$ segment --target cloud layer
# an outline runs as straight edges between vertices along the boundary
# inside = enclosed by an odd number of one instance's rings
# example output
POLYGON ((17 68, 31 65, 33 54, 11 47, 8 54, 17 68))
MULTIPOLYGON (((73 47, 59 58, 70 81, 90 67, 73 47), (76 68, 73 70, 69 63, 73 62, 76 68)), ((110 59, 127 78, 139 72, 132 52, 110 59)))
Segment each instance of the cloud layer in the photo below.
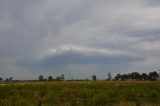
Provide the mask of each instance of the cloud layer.
POLYGON ((125 63, 129 63, 137 61, 143 61, 144 58, 137 56, 135 56, 131 54, 125 53, 118 51, 106 50, 91 48, 84 48, 68 46, 67 46, 52 50, 51 51, 50 55, 47 56, 37 62, 34 63, 30 62, 26 62, 26 63, 22 61, 16 63, 18 67, 19 66, 26 67, 26 68, 30 68, 51 69, 58 66, 64 66, 72 64, 78 65, 77 64, 85 65, 92 64, 116 64, 116 63, 120 64, 125 63))
POLYGON ((15 1, 6 0, 4 1, 0 1, 0 53, 0 76, 5 77, 12 76, 16 79, 33 79, 39 75, 42 74, 46 75, 65 74, 67 78, 84 77, 90 78, 92 74, 96 74, 100 77, 110 71, 112 73, 121 73, 134 71, 145 72, 151 71, 159 69, 160 41, 160 33, 159 28, 160 16, 159 14, 160 10, 159 6, 160 4, 158 0, 136 0, 132 1, 124 0, 115 1, 111 0, 102 0, 98 1, 88 0, 69 0, 65 1, 49 0, 13 0, 15 1))

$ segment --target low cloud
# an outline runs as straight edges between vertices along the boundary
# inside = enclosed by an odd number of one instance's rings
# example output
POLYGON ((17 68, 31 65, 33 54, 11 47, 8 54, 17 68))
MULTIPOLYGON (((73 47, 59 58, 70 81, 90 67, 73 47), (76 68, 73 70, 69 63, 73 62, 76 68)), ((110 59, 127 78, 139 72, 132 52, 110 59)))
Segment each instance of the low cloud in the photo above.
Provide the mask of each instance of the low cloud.
POLYGON ((29 63, 22 61, 16 63, 17 66, 34 69, 35 68, 52 69, 55 67, 60 66, 58 67, 63 67, 67 65, 74 64, 84 65, 91 64, 113 64, 122 63, 120 64, 126 63, 130 63, 138 61, 143 61, 144 59, 144 57, 136 56, 133 55, 128 53, 120 52, 112 50, 113 51, 99 49, 91 48, 86 48, 78 47, 80 48, 72 47, 66 47, 65 45, 65 48, 56 49, 52 50, 52 55, 50 52, 49 56, 45 57, 41 60, 37 62, 34 63, 30 62, 29 63))

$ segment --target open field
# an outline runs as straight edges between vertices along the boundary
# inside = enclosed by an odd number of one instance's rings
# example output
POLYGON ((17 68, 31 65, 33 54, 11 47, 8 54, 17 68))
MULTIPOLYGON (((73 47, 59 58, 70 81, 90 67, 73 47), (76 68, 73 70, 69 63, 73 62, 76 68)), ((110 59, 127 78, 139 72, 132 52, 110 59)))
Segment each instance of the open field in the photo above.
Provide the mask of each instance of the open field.
POLYGON ((160 106, 160 82, 156 81, 155 82, 145 81, 95 81, 97 82, 90 81, 82 82, 79 81, 75 82, 41 82, 11 83, 0 83, 0 106, 160 106))

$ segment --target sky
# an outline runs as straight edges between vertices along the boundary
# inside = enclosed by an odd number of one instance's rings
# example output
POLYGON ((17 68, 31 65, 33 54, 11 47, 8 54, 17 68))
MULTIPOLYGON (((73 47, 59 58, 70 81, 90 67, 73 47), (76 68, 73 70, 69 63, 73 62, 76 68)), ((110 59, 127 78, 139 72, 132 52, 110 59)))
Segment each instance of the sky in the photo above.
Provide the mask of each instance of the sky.
POLYGON ((106 78, 109 72, 113 75, 118 74, 116 73, 145 72, 156 71, 160 69, 159 62, 160 64, 160 1, 158 0, 0 0, 0 77, 6 78, 11 76, 15 79, 23 80, 30 79, 37 79, 39 75, 43 75, 46 77, 51 74, 54 78, 58 75, 64 74, 66 79, 79 78, 91 78, 91 76, 95 74, 100 79, 106 78))

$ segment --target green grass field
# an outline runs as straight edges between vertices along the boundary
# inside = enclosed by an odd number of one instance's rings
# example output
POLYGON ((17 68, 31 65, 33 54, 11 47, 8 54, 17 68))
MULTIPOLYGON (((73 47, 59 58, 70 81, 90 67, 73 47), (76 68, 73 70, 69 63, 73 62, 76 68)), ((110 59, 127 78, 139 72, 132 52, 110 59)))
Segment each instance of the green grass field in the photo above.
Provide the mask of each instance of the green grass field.
POLYGON ((160 82, 156 81, 155 82, 143 81, 95 81, 97 82, 90 81, 82 82, 79 81, 75 82, 49 82, 17 83, 0 83, 0 106, 160 106, 160 82))

